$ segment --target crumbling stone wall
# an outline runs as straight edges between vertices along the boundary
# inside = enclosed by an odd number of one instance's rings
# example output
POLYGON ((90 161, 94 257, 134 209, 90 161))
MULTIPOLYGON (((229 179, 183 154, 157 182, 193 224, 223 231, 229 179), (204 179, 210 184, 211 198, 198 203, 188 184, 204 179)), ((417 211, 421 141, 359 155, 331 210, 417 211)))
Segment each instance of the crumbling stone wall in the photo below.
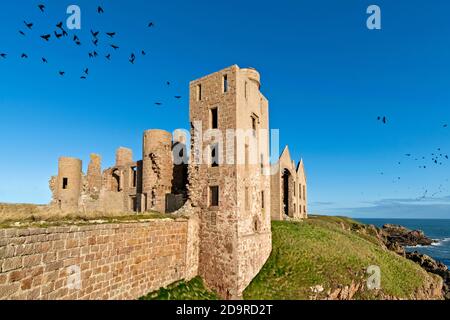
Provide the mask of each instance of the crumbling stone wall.
POLYGON ((273 220, 282 220, 290 218, 295 219, 303 219, 307 218, 307 185, 306 176, 302 159, 296 167, 294 161, 292 161, 288 146, 286 146, 281 155, 277 163, 273 165, 273 171, 274 173, 271 178, 271 214, 273 220), (284 175, 287 171, 289 175, 288 189, 285 193, 284 175), (286 195, 288 198, 288 217, 285 213, 286 195))
POLYGON ((171 194, 173 170, 172 157, 172 136, 169 132, 161 130, 149 130, 144 133, 143 144, 143 185, 142 189, 146 199, 146 206, 147 210, 154 210, 160 212, 165 212, 166 208, 166 194, 171 194))
POLYGON ((158 220, 142 223, 113 224, 82 226, 72 226, 30 229, 0 229, 0 299, 120 299, 134 299, 181 279, 189 280, 198 274, 198 219, 194 219, 158 220), (82 282, 77 282, 78 274, 82 282))
MULTIPOLYGON (((266 200, 270 198, 270 178, 262 176, 259 162, 252 164, 239 164, 237 147, 234 141, 225 141, 221 153, 222 160, 235 157, 232 164, 222 162, 218 167, 209 166, 207 151, 211 144, 217 141, 200 140, 201 133, 211 128, 210 110, 217 107, 218 119, 218 129, 224 134, 227 129, 252 129, 252 116, 258 116, 261 128, 268 128, 268 114, 266 101, 259 90, 259 74, 253 69, 241 69, 236 65, 191 82, 190 87, 191 146, 193 146, 191 158, 197 161, 189 164, 189 197, 193 205, 200 208, 200 252, 199 273, 208 285, 218 292, 223 298, 240 298, 243 290, 264 264, 271 250, 270 213, 264 214, 261 192, 265 192, 266 200), (219 206, 211 205, 211 187, 219 187, 219 206), (227 90, 224 90, 224 79, 226 75, 227 90)), ((262 153, 265 157, 265 165, 268 165, 268 140, 263 148, 255 150, 257 160, 262 153)), ((268 137, 257 137, 262 140, 268 137)))

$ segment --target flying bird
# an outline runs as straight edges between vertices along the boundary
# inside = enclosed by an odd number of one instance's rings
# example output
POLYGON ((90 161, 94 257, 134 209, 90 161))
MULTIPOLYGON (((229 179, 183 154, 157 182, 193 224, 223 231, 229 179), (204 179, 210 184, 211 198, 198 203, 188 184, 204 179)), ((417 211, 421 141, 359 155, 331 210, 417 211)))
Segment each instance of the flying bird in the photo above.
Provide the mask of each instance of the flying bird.
POLYGON ((98 55, 98 54, 95 50, 93 53, 94 58, 95 57, 99 56, 98 55))
POLYGON ((60 34, 59 34, 55 31, 54 33, 56 38, 59 39, 64 35, 60 34))
POLYGON ((1 52, 0 57, 5 59, 7 56, 7 54, 6 53, 2 53, 1 52))
POLYGON ((89 70, 87 67, 84 71, 84 72, 87 76, 89 74, 89 70))
POLYGON ((24 53, 22 53, 21 58, 26 58, 24 59, 28 58, 28 55, 24 53))
POLYGON ((109 54, 105 56, 107 60, 110 60, 111 58, 111 54, 109 54))
POLYGON ((166 82, 167 86, 170 86, 171 83, 168 81, 166 82))
POLYGON ((109 33, 105 33, 110 37, 111 37, 111 38, 115 36, 117 34, 114 32, 107 32, 109 33))
POLYGON ((45 5, 43 4, 39 4, 38 7, 42 13, 43 11, 44 13, 45 7, 45 5))
POLYGON ((113 45, 110 46, 115 50, 119 49, 119 46, 113 45))
POLYGON ((48 63, 47 59, 44 57, 42 57, 42 62, 44 63, 48 63))
POLYGON ((51 36, 50 34, 45 34, 47 35, 43 35, 40 37, 46 41, 50 41, 49 40, 51 36))
POLYGON ((136 58, 134 53, 132 53, 129 60, 130 62, 130 63, 134 64, 136 58))
POLYGON ((155 102, 155 105, 160 106, 163 104, 160 102, 155 102))
POLYGON ((100 40, 96 39, 91 42, 96 46, 98 45, 98 41, 100 40))
POLYGON ((173 96, 177 99, 181 99, 183 97, 179 96, 173 96))
POLYGON ((19 33, 24 36, 25 36, 25 33, 23 31, 19 30, 19 33))
POLYGON ((63 22, 59 22, 56 26, 57 28, 62 29, 63 25, 63 22))
POLYGON ((31 30, 33 26, 33 23, 28 23, 25 21, 23 21, 26 27, 31 30))
POLYGON ((99 6, 97 9, 97 11, 99 14, 104 13, 104 12, 103 8, 99 6))
POLYGON ((79 41, 79 39, 77 35, 74 35, 73 40, 74 41, 79 41))
POLYGON ((80 79, 84 80, 88 78, 86 76, 82 76, 81 75, 80 79))
POLYGON ((97 38, 99 34, 99 31, 95 32, 91 30, 91 33, 94 38, 97 38))
POLYGON ((93 58, 93 53, 89 52, 89 58, 93 58))
POLYGON ((443 127, 446 128, 449 126, 446 124, 444 124, 443 127))
POLYGON ((146 54, 147 53, 143 50, 142 49, 141 53, 144 57, 146 54))
POLYGON ((148 25, 148 27, 154 27, 155 26, 154 22, 150 22, 148 25))
POLYGON ((59 74, 62 76, 64 76, 65 72, 63 71, 59 71, 59 74))

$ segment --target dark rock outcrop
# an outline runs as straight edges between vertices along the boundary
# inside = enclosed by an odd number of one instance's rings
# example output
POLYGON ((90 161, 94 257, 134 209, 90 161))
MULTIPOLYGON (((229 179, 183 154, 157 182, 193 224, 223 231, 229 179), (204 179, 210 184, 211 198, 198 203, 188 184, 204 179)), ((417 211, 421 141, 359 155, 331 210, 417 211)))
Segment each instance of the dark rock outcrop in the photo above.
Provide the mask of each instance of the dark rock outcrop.
POLYGON ((387 224, 380 229, 384 236, 386 245, 389 249, 392 246, 403 246, 415 246, 420 245, 427 246, 432 244, 436 242, 426 236, 422 231, 418 230, 411 230, 399 225, 387 224))

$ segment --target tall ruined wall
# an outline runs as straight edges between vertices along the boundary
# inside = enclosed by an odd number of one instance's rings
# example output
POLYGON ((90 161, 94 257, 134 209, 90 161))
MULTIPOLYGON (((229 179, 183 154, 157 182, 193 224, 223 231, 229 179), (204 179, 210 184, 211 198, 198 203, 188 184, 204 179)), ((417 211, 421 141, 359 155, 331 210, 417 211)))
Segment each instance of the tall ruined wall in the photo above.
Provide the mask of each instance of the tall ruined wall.
POLYGON ((189 220, 184 219, 172 220, 158 220, 142 223, 115 224, 27 229, 0 229, 0 299, 134 299, 181 279, 191 279, 198 274, 198 220, 194 218, 189 220))
POLYGON ((101 157, 96 154, 91 154, 90 158, 90 162, 88 166, 87 173, 87 188, 86 192, 96 198, 99 194, 102 187, 102 178, 101 161, 101 157))
MULTIPOLYGON (((190 87, 190 113, 192 145, 191 163, 189 169, 189 196, 194 206, 199 207, 201 211, 200 248, 200 256, 199 273, 208 285, 218 292, 223 298, 240 298, 243 290, 264 264, 271 250, 270 215, 270 179, 261 176, 260 162, 247 166, 237 163, 239 153, 235 139, 226 139, 226 131, 236 129, 252 129, 252 116, 256 115, 259 119, 258 126, 268 127, 268 107, 264 97, 259 93, 259 84, 254 77, 260 77, 256 71, 233 66, 191 82, 190 87), (220 165, 211 166, 211 147, 219 141, 204 135, 206 130, 210 129, 210 135, 214 136, 214 122, 217 122, 217 130, 222 133, 223 141, 222 146, 218 151, 220 165), (218 188, 218 205, 211 202, 214 195, 212 188, 218 188), (267 210, 262 210, 262 191, 266 194, 267 210), (249 94, 246 98, 244 90, 246 85, 249 94), (213 121, 213 114, 217 114, 217 121, 213 121)), ((268 143, 263 148, 255 151, 256 159, 268 153, 268 143)), ((268 164, 268 156, 265 156, 265 163, 268 164)))
POLYGON ((172 136, 170 133, 163 130, 148 130, 144 132, 143 143, 143 176, 142 180, 143 184, 142 191, 146 199, 146 210, 154 210, 160 212, 165 212, 165 208, 166 194, 171 193, 172 185, 173 168, 172 161, 172 136))

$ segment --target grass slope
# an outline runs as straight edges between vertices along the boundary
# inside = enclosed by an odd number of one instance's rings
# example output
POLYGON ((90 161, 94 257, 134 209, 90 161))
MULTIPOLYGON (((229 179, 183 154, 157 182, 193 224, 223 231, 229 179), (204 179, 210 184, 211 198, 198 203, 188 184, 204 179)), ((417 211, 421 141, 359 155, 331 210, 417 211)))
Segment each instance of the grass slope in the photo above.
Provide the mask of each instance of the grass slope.
MULTIPOLYGON (((273 236, 273 250, 269 259, 261 271, 247 288, 244 293, 244 299, 308 299, 312 294, 310 287, 321 285, 324 289, 323 296, 330 289, 335 289, 340 285, 350 285, 352 281, 364 281, 367 277, 365 271, 369 265, 379 266, 381 270, 381 290, 386 295, 402 298, 408 298, 426 282, 430 280, 429 275, 416 264, 382 248, 375 237, 367 234, 360 234, 352 230, 358 223, 347 218, 314 216, 302 222, 273 222, 272 226, 273 236)), ((365 299, 376 298, 371 291, 367 291, 354 298, 365 299)))

